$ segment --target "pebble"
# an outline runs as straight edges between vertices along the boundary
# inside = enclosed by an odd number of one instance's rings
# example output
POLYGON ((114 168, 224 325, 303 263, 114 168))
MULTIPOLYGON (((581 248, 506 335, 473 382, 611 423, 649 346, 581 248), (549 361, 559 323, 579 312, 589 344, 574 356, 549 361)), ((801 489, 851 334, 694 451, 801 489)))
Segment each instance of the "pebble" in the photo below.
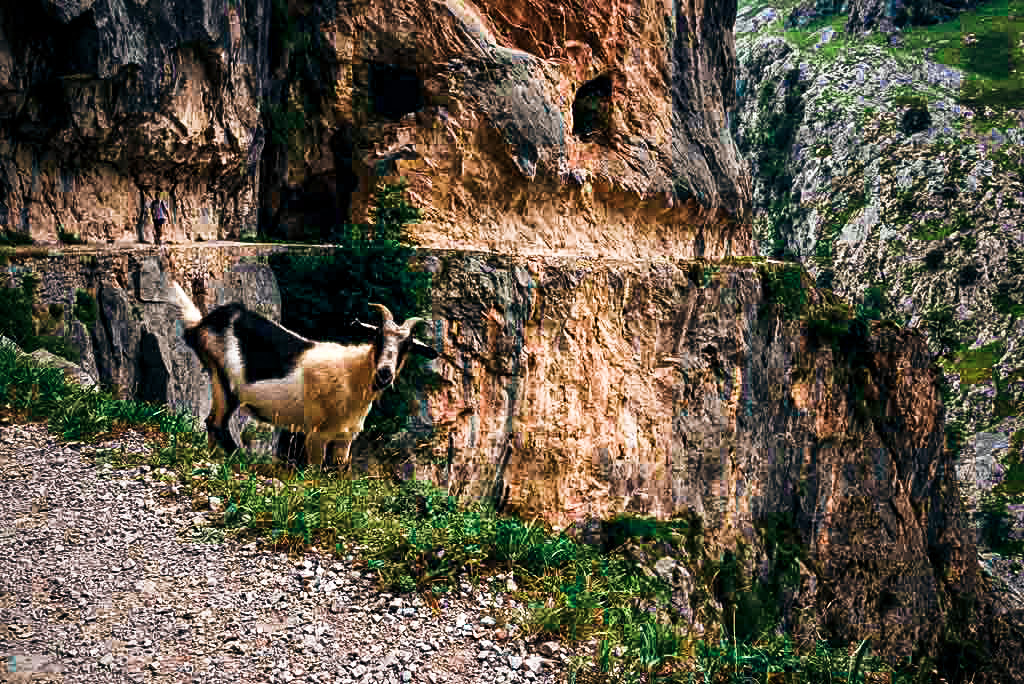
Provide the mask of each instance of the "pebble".
MULTIPOLYGON (((0 426, 0 529, 18 529, 21 534, 0 536, 0 574, 6 586, 17 588, 0 611, 11 638, 0 635, 0 653, 46 664, 69 684, 103 681, 236 683, 283 682, 326 684, 437 682, 457 684, 564 681, 566 669, 554 660, 549 666, 524 644, 509 656, 499 644, 495 605, 513 605, 499 594, 475 594, 467 581, 463 591, 443 596, 435 612, 419 596, 382 593, 375 588, 375 574, 356 567, 357 557, 338 558, 310 552, 299 560, 266 548, 262 541, 225 539, 183 492, 167 494, 162 469, 94 467, 88 454, 98 448, 84 443, 62 449, 42 425, 0 426), (36 514, 31 506, 45 485, 49 508, 36 514), (127 485, 135 494, 118 499, 116 492, 127 485), (65 462, 54 468, 57 455, 65 462)), ((147 448, 143 436, 129 432, 99 447, 140 451, 147 448)), ((224 504, 219 497, 208 497, 203 504, 210 512, 224 504)), ((515 623, 499 609, 504 625, 517 640, 515 623)))

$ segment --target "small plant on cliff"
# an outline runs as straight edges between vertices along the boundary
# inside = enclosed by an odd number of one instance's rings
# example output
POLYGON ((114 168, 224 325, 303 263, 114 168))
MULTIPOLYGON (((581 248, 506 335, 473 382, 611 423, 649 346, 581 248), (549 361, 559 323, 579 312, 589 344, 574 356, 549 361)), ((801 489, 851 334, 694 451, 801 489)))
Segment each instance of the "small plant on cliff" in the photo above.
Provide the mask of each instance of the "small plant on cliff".
MULTIPOLYGON (((282 296, 283 325, 311 338, 345 343, 365 341, 365 337, 352 328, 353 320, 376 321, 367 304, 373 302, 385 304, 399 322, 411 316, 425 315, 429 307, 430 273, 409 267, 415 250, 407 243, 406 226, 420 219, 420 211, 404 198, 404 185, 383 185, 377 189, 371 225, 341 225, 330 231, 336 248, 329 253, 314 255, 278 254, 271 258, 270 264, 278 280, 282 296)), ((387 392, 375 404, 364 433, 366 440, 375 441, 394 434, 404 427, 417 389, 425 384, 431 376, 420 357, 410 357, 394 391, 387 392)))
POLYGON ((88 291, 81 289, 77 289, 75 295, 75 302, 73 310, 73 314, 75 318, 83 323, 91 330, 98 318, 98 303, 94 296, 88 291))
POLYGON ((33 244, 33 239, 28 235, 7 229, 0 233, 0 245, 13 247, 33 244))
POLYGON ((804 269, 798 264, 780 266, 771 264, 760 266, 762 286, 764 290, 765 299, 779 311, 783 318, 790 320, 797 319, 805 313, 809 298, 803 280, 804 269))
MULTIPOLYGON (((40 281, 37 275, 30 272, 23 275, 20 287, 0 287, 0 333, 13 341, 27 354, 41 348, 76 364, 80 358, 80 353, 69 340, 63 337, 47 333, 39 334, 33 306, 37 287, 40 281)), ((46 311, 46 318, 50 319, 51 328, 57 324, 51 311, 46 311)), ((63 309, 59 312, 63 315, 63 309)))
POLYGON ((60 241, 66 245, 83 245, 88 242, 77 233, 64 230, 63 225, 59 223, 57 233, 60 241))

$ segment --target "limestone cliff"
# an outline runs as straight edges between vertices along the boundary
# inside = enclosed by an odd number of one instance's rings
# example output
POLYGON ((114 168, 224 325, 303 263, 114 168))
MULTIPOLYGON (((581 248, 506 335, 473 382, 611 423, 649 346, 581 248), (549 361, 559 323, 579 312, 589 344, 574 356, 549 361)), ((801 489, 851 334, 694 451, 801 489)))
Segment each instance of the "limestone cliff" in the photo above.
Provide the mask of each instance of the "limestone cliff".
MULTIPOLYGON (((817 321, 789 321, 768 285, 772 276, 751 266, 713 266, 662 261, 608 265, 581 259, 515 259, 449 254, 427 259, 436 272, 435 317, 445 388, 427 398, 424 415, 443 438, 434 444, 434 463, 420 469, 458 493, 494 497, 508 509, 564 526, 625 511, 667 518, 695 512, 720 548, 761 543, 757 526, 774 515, 792 516, 805 550, 800 580, 788 600, 792 624, 850 638, 870 636, 891 656, 937 647, 957 605, 980 583, 974 545, 963 526, 952 461, 943 454, 943 410, 934 363, 916 334, 882 326, 869 338, 847 331, 831 339, 817 321)), ((824 311, 823 294, 806 292, 808 311, 824 311)))
MULTIPOLYGON (((737 24, 741 101, 735 135, 750 161, 754 187, 754 231, 763 252, 800 260, 824 287, 923 333, 942 370, 948 449, 965 453, 957 468, 969 486, 963 490, 985 546, 1004 555, 995 564, 1009 583, 1024 589, 1020 541, 1024 536, 1020 469, 1009 446, 1024 414, 1024 206, 1021 201, 1024 138, 1022 13, 1012 9, 1009 20, 983 8, 924 31, 891 33, 889 48, 881 49, 877 40, 857 38, 849 25, 864 18, 856 10, 879 3, 851 3, 850 16, 838 15, 802 30, 783 33, 783 13, 752 3, 741 9, 737 24)), ((962 12, 964 3, 947 3, 942 13, 962 12)), ((907 7, 927 8, 935 3, 905 3, 907 7)))
POLYGON ((129 242, 154 239, 147 204, 159 195, 164 196, 171 212, 165 238, 177 241, 209 239, 255 226, 259 160, 262 143, 261 111, 269 21, 266 0, 177 0, 155 3, 108 0, 31 0, 0 5, 0 228, 51 243, 71 234, 92 242, 129 242))
POLYGON ((717 256, 751 251, 749 231, 744 227, 751 194, 727 125, 735 66, 731 34, 735 3, 646 2, 621 7, 571 1, 536 4, 413 0, 363 3, 178 0, 168 3, 32 0, 0 11, 0 227, 40 242, 152 240, 148 201, 163 196, 171 209, 165 239, 183 241, 236 236, 259 229, 286 235, 315 234, 347 219, 362 219, 375 182, 398 174, 409 178, 414 198, 429 214, 416 236, 427 246, 540 251, 585 250, 619 256, 658 253, 717 256))
POLYGON ((426 246, 513 252, 580 252, 614 256, 748 253, 751 248, 744 222, 751 194, 726 122, 733 98, 734 62, 730 29, 734 3, 664 3, 649 1, 620 6, 599 3, 405 0, 397 2, 328 6, 289 3, 271 89, 265 204, 268 230, 288 235, 314 234, 346 219, 362 220, 377 179, 407 177, 414 202, 425 208, 427 220, 414 229, 414 237, 426 246))

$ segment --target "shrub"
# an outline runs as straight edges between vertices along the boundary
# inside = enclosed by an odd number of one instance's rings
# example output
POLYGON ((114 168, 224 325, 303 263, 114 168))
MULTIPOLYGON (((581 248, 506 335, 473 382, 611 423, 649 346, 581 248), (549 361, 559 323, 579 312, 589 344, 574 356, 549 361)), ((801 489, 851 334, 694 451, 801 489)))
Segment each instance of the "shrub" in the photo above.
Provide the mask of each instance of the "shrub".
POLYGON ((76 364, 80 359, 80 353, 68 339, 50 334, 38 335, 36 328, 36 323, 33 316, 33 304, 40 277, 31 272, 23 274, 21 287, 0 287, 0 333, 12 340, 27 354, 42 348, 76 364))
POLYGON ((0 233, 0 245, 13 247, 33 244, 32 238, 28 235, 7 229, 0 233))
POLYGON ((98 317, 98 303, 94 296, 88 291, 81 289, 77 289, 75 295, 75 304, 73 310, 74 317, 91 329, 98 317))
POLYGON ((58 238, 63 244, 70 245, 82 245, 87 244, 87 241, 81 237, 78 233, 71 232, 63 230, 63 226, 58 226, 58 238))
POLYGON ((803 279, 803 269, 799 264, 780 267, 761 267, 762 283, 766 299, 778 308, 783 317, 790 320, 798 318, 804 313, 808 302, 808 293, 804 286, 803 279))
MULTIPOLYGON (((351 328, 355 318, 365 322, 376 321, 378 314, 367 307, 370 302, 385 304, 399 322, 411 316, 422 315, 429 309, 430 273, 412 270, 408 264, 415 251, 406 241, 405 226, 420 219, 420 212, 404 199, 404 184, 380 187, 376 194, 373 224, 369 226, 341 225, 330 231, 337 248, 326 254, 306 255, 279 253, 269 260, 278 280, 282 297, 283 325, 312 339, 351 343, 366 341, 365 334, 351 328)), ((372 441, 397 432, 404 426, 415 389, 427 382, 429 375, 420 356, 410 356, 393 392, 385 392, 375 404, 364 431, 365 437, 372 441)))

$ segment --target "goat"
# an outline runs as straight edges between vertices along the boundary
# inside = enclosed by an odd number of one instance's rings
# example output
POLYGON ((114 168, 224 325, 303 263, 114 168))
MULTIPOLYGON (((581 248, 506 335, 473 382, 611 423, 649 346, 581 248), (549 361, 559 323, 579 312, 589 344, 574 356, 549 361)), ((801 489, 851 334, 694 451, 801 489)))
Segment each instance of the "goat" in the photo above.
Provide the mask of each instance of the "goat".
POLYGON ((228 429, 228 421, 240 405, 263 421, 288 430, 305 433, 308 464, 320 468, 332 441, 343 441, 339 463, 347 463, 352 442, 361 431, 375 399, 396 380, 410 352, 434 360, 438 355, 435 349, 411 336, 414 328, 425 320, 417 317, 407 319, 402 325, 396 324, 390 311, 383 304, 368 304, 379 311, 383 320, 378 327, 355 320, 355 327, 375 333, 374 342, 355 345, 311 341, 236 303, 221 305, 203 316, 177 282, 171 283, 172 302, 179 309, 185 326, 184 339, 211 375, 214 402, 206 423, 211 448, 216 442, 230 455, 238 448, 228 429))

